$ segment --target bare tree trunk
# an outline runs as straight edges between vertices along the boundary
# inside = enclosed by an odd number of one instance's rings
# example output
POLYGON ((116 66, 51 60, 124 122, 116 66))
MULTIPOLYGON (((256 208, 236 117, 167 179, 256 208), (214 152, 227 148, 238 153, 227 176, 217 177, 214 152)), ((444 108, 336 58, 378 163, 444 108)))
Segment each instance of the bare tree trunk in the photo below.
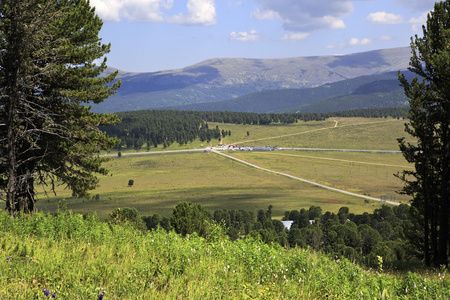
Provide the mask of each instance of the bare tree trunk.
POLYGON ((14 20, 11 25, 11 31, 15 31, 15 44, 10 55, 16 59, 10 59, 11 65, 7 68, 6 79, 6 84, 10 89, 6 98, 8 103, 5 105, 6 117, 7 137, 8 173, 7 188, 6 192, 7 208, 10 215, 13 216, 15 211, 16 204, 17 198, 16 200, 17 176, 17 152, 16 145, 17 137, 15 117, 16 117, 17 102, 20 96, 19 87, 20 55, 17 40, 20 39, 20 34, 18 34, 17 29, 18 24, 16 20, 14 20))
POLYGON ((443 158, 442 165, 441 192, 441 196, 440 200, 441 204, 440 210, 439 229, 439 253, 438 264, 441 265, 448 266, 448 251, 449 231, 449 207, 450 209, 449 201, 450 167, 449 168, 450 160, 450 131, 448 122, 443 122, 442 127, 443 158))
POLYGON ((426 267, 431 265, 430 246, 430 226, 429 213, 430 209, 429 208, 428 199, 425 198, 424 201, 425 201, 424 206, 425 206, 424 213, 424 255, 426 267))
POLYGON ((17 180, 16 171, 16 160, 15 137, 14 131, 12 126, 14 115, 14 103, 10 99, 7 111, 7 122, 6 124, 8 129, 7 134, 8 171, 8 175, 6 195, 7 207, 9 213, 12 217, 14 214, 16 203, 15 195, 16 189, 17 180))

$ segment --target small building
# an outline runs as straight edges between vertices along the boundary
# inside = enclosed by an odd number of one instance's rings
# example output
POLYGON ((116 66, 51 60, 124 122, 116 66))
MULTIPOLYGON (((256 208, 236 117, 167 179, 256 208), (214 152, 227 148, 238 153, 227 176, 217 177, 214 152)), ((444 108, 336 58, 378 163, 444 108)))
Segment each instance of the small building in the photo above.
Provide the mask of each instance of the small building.
POLYGON ((290 230, 291 227, 294 221, 293 221, 287 220, 289 221, 281 221, 286 229, 289 230, 290 230))
MULTIPOLYGON (((286 230, 287 229, 289 231, 294 221, 288 220, 286 221, 281 221, 283 224, 286 230)), ((310 225, 311 225, 315 224, 315 220, 309 220, 310 225)))

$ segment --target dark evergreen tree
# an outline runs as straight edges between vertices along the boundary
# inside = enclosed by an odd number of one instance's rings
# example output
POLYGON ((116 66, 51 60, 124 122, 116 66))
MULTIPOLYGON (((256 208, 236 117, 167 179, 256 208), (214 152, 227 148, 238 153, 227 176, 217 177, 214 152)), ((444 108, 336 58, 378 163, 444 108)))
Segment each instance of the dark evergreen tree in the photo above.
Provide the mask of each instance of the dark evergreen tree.
POLYGON ((417 229, 420 234, 414 238, 423 240, 422 249, 426 264, 448 265, 448 258, 450 202, 450 58, 450 0, 435 3, 434 9, 428 16, 426 26, 423 26, 423 37, 414 36, 411 40, 412 55, 409 70, 422 78, 422 81, 416 78, 409 82, 399 73, 399 79, 409 100, 410 108, 408 115, 410 121, 406 126, 406 132, 417 139, 417 144, 406 143, 404 139, 399 139, 400 148, 408 162, 413 163, 415 167, 415 171, 404 171, 399 177, 405 181, 403 192, 413 196, 411 204, 417 213, 417 229))
POLYGON ((197 233, 201 236, 205 236, 208 232, 208 226, 206 221, 210 219, 208 212, 199 204, 193 204, 189 202, 180 202, 174 209, 170 221, 171 225, 176 232, 184 236, 188 234, 197 233))
POLYGON ((35 198, 34 184, 50 184, 53 190, 57 180, 66 185, 78 195, 86 196, 88 190, 95 188, 98 182, 95 173, 104 174, 108 172, 100 165, 106 159, 98 157, 98 152, 117 144, 118 140, 107 136, 98 130, 98 125, 111 125, 119 122, 115 115, 92 113, 86 103, 99 103, 115 92, 120 84, 108 85, 115 78, 116 72, 101 79, 100 74, 106 69, 106 59, 97 67, 93 62, 109 52, 111 46, 101 44, 98 34, 102 26, 102 22, 86 0, 75 1, 71 0, 60 1, 40 0, 6 0, 0 2, 0 158, 0 188, 6 193, 6 206, 11 215, 19 211, 30 212, 34 210, 35 198))

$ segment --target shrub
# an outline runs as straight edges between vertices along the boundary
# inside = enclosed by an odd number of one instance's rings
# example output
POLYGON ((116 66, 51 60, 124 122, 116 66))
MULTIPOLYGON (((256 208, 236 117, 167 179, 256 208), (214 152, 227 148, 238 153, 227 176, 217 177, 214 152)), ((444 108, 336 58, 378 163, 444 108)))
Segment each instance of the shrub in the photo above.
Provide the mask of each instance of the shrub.
POLYGON ((128 224, 135 228, 136 228, 142 231, 146 231, 147 227, 145 223, 142 219, 138 211, 134 208, 130 208, 126 207, 127 208, 118 208, 116 209, 110 214, 108 219, 110 224, 115 224, 119 225, 128 224))
POLYGON ((206 221, 210 219, 208 213, 201 205, 197 204, 193 204, 189 202, 181 202, 174 208, 171 219, 171 224, 176 232, 184 236, 188 234, 192 234, 194 232, 198 233, 200 236, 204 236, 208 234, 207 230, 208 226, 206 221))

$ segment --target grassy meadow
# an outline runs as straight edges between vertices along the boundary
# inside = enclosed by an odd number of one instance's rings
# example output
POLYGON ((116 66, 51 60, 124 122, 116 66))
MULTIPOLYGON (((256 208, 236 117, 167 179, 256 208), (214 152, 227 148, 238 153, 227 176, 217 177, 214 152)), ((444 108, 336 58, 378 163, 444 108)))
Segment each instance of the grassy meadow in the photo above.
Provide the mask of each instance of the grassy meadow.
POLYGON ((450 283, 447 270, 423 271, 418 273, 390 271, 384 271, 381 259, 376 269, 364 269, 346 259, 334 258, 301 248, 286 249, 276 244, 268 245, 250 238, 230 242, 221 227, 213 224, 211 234, 204 239, 194 235, 183 237, 173 232, 158 231, 140 232, 126 225, 113 225, 101 222, 94 216, 83 217, 69 213, 61 213, 56 216, 37 214, 12 219, 4 212, 0 212, 0 253, 4 256, 0 262, 0 299, 215 299, 450 299, 450 283))
POLYGON ((404 127, 405 121, 391 118, 330 118, 324 121, 317 121, 301 122, 287 125, 277 124, 266 126, 258 126, 223 124, 210 123, 214 126, 219 125, 220 129, 231 130, 232 136, 224 138, 224 143, 228 144, 251 145, 268 145, 284 147, 335 149, 381 150, 391 150, 398 151, 397 138, 406 137, 408 142, 408 137, 404 131, 404 127), (246 135, 249 130, 249 136, 246 135))
POLYGON ((404 161, 403 156, 396 154, 358 153, 338 152, 310 152, 288 151, 274 151, 272 152, 230 153, 234 157, 245 160, 256 165, 269 169, 289 174, 298 177, 307 179, 318 183, 355 193, 378 198, 382 195, 395 195, 396 201, 406 203, 410 197, 395 193, 401 188, 402 181, 392 175, 410 167, 404 161))
MULTIPOLYGON (((111 170, 111 176, 101 177, 100 186, 91 193, 100 195, 98 201, 72 197, 71 192, 58 187, 57 196, 40 194, 37 206, 40 211, 54 213, 63 199, 68 208, 77 213, 97 212, 100 218, 104 218, 117 207, 136 207, 142 215, 160 214, 168 216, 179 201, 189 201, 200 204, 210 211, 220 208, 254 210, 265 209, 270 205, 274 205, 273 216, 280 219, 284 211, 309 207, 313 205, 321 206, 324 211, 337 212, 340 207, 348 206, 351 212, 360 213, 379 207, 380 203, 342 194, 317 187, 281 176, 254 169, 231 160, 211 153, 191 153, 144 156, 148 151, 142 151, 142 156, 124 155, 135 150, 127 150, 121 158, 115 156, 105 166, 111 170), (135 180, 132 187, 127 186, 130 179, 135 180)), ((400 154, 324 152, 275 151, 268 153, 230 153, 235 156, 263 167, 353 192, 378 198, 388 193, 393 194, 401 188, 401 182, 392 175, 408 166, 400 154)), ((267 126, 218 124, 221 129, 231 130, 232 135, 225 138, 223 142, 228 144, 235 143, 242 145, 277 145, 284 147, 397 150, 396 138, 404 136, 403 125, 405 121, 393 119, 335 118, 324 121, 301 122, 287 125, 276 124, 267 126)), ((201 141, 181 146, 176 143, 165 150, 176 150, 201 148, 201 141)), ((409 198, 396 194, 397 201, 406 202, 409 198)), ((153 147, 150 153, 163 149, 153 147)))

